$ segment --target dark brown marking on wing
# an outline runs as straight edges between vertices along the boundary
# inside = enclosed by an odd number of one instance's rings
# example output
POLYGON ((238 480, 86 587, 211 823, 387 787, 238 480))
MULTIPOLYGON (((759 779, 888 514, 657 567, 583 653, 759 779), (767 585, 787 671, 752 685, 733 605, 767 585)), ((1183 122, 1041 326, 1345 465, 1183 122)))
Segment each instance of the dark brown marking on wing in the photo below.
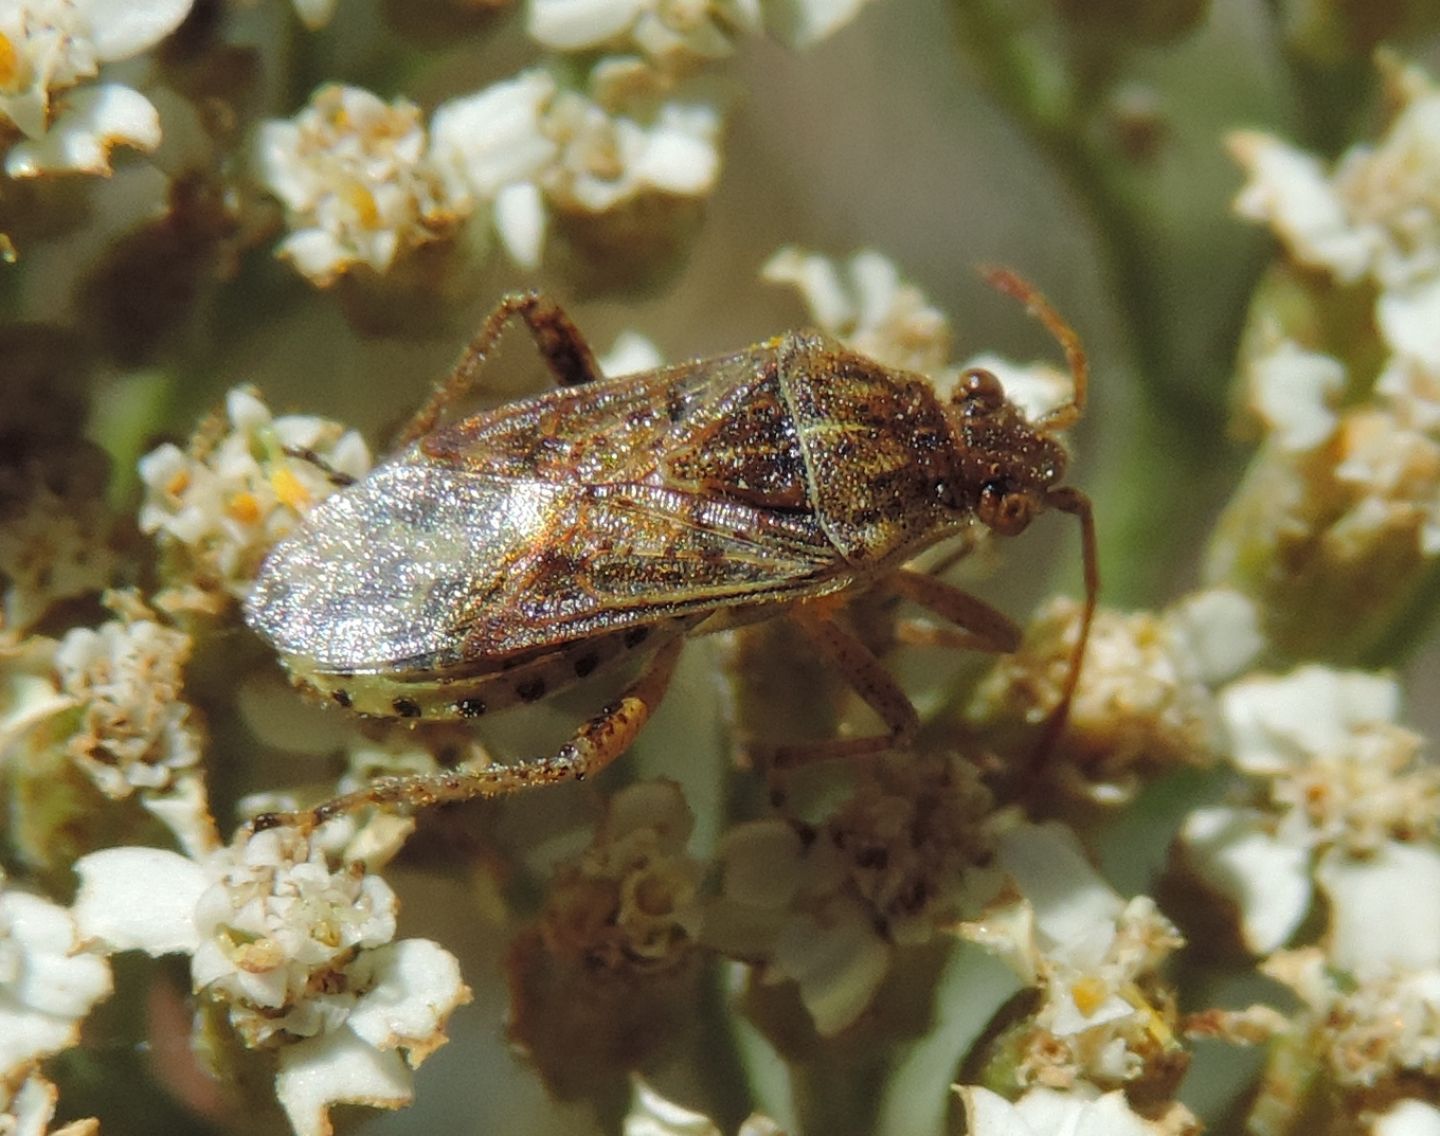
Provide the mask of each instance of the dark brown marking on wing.
POLYGON ((771 509, 801 510, 809 507, 809 496, 796 427, 780 395, 776 363, 771 359, 755 384, 727 405, 725 413, 716 416, 665 452, 659 465, 666 484, 707 496, 726 496, 771 509))
POLYGON ((711 361, 703 369, 688 363, 556 390, 479 414, 431 433, 417 443, 420 457, 506 478, 534 478, 554 484, 591 484, 638 479, 654 474, 657 455, 691 431, 702 429, 716 416, 723 416, 737 398, 741 399, 775 355, 774 346, 759 346, 711 361))

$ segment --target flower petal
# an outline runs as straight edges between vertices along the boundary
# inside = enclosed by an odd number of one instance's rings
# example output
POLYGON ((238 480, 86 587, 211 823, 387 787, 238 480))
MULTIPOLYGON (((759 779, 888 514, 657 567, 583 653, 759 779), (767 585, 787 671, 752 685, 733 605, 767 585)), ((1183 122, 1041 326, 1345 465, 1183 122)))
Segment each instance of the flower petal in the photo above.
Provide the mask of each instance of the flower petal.
POLYGON ((1371 1131, 1373 1136, 1440 1136, 1440 1107, 1415 1099, 1406 1099, 1398 1102, 1374 1122, 1371 1131))
POLYGON ((13 178, 35 177, 43 173, 111 173, 110 150, 121 144, 147 151, 154 150, 162 141, 158 112, 146 97, 123 85, 111 83, 80 88, 66 94, 59 113, 43 136, 15 144, 6 156, 5 170, 13 178))
POLYGON ((380 1051, 405 1047, 410 1065, 415 1068, 446 1039, 442 1029, 452 1010, 470 1000, 470 992, 461 979, 458 959, 430 940, 409 939, 375 949, 361 957, 351 970, 358 984, 372 983, 366 993, 361 996, 347 1020, 350 1027, 360 1037, 380 1051))
POLYGON ((1037 930, 1041 937, 1055 944, 1079 943, 1098 928, 1113 933, 1114 923, 1125 904, 1090 864, 1072 831, 1054 823, 1041 825, 1020 825, 1000 835, 997 844, 997 861, 1034 907, 1037 930))
POLYGON ((276 1095, 297 1136, 329 1136, 334 1131, 327 1110, 336 1103, 357 1103, 379 1108, 401 1108, 413 1100, 413 1075, 396 1052, 383 1053, 373 1048, 349 1030, 341 1029, 279 1050, 276 1095))
POLYGON ((110 0, 81 0, 80 6, 87 11, 90 36, 99 60, 112 61, 131 57, 154 46, 178 28, 192 8, 193 0, 127 0, 123 4, 110 0))
POLYGON ((1334 965, 1363 975, 1394 966, 1419 970, 1440 967, 1440 905, 1433 898, 1440 895, 1440 850, 1432 845, 1405 844, 1389 840, 1372 855, 1363 858, 1346 855, 1340 848, 1329 849, 1316 867, 1316 880, 1330 902, 1329 956, 1334 965))
POLYGON ((868 1007, 889 967, 892 949, 875 931, 865 911, 859 904, 837 899, 821 916, 801 915, 793 919, 779 936, 775 949, 775 964, 799 985, 801 997, 820 1035, 831 1035, 853 1023, 868 1007))
POLYGON ((1310 851, 1307 846, 1283 842, 1269 833, 1260 814, 1219 806, 1194 810, 1186 820, 1181 836, 1186 862, 1206 885, 1234 904, 1238 911, 1242 938, 1247 948, 1257 955, 1268 954, 1283 945, 1296 930, 1311 906, 1310 851))
POLYGON ((141 949, 154 956, 179 952, 193 952, 199 944, 194 918, 196 903, 208 884, 199 865, 176 853, 154 848, 121 847, 88 854, 74 864, 82 883, 73 910, 82 935, 102 942, 112 951, 141 949))

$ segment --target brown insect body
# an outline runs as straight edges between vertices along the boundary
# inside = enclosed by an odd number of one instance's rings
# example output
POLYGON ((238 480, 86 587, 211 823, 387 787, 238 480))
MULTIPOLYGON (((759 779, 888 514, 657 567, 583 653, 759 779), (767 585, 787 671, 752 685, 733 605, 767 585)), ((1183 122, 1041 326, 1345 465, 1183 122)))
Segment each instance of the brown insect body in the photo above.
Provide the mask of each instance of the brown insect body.
POLYGON ((1013 648, 1014 625, 975 600, 900 568, 919 551, 977 522, 1014 534, 1047 504, 1083 514, 1090 549, 1088 502, 1058 485, 1067 455, 1049 433, 1072 422, 1083 394, 1083 370, 1077 370, 1077 403, 1032 426, 986 371, 971 372, 947 403, 924 378, 885 367, 815 332, 792 333, 733 354, 610 379, 596 378, 587 346, 557 307, 533 295, 508 299, 478 337, 451 386, 470 381, 506 320, 520 314, 564 387, 430 430, 453 391, 439 393, 409 432, 419 438, 361 480, 318 505, 266 560, 245 608, 248 621, 280 651, 295 680, 363 713, 397 717, 469 718, 554 692, 636 651, 657 659, 628 712, 626 697, 589 722, 558 756, 526 766, 487 770, 488 784, 398 792, 383 798, 411 804, 496 792, 593 771, 623 750, 664 689, 680 637, 790 611, 888 722, 887 743, 914 735, 914 711, 876 662, 824 619, 828 595, 867 588, 890 576, 910 585, 896 589, 967 627, 982 647, 1013 648))

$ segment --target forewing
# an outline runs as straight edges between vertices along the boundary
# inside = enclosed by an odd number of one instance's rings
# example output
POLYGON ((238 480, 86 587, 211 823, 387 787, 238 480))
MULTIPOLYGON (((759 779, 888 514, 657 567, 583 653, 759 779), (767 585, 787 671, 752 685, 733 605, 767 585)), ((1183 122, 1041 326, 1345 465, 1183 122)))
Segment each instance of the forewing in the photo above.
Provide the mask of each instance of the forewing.
POLYGON ((439 670, 458 661, 457 616, 503 587, 507 566, 545 532, 565 493, 561 486, 468 474, 414 457, 414 451, 380 467, 359 482, 325 500, 266 558, 247 603, 247 620, 283 653, 304 657, 320 671, 370 673, 405 668, 439 670))
POLYGON ((655 472, 658 458, 728 415, 737 403, 743 403, 754 386, 773 374, 777 354, 772 346, 762 346, 697 364, 683 364, 557 390, 492 409, 439 430, 420 441, 421 451, 432 460, 506 478, 530 478, 547 482, 588 485, 644 481, 655 472))
POLYGON ((502 590, 468 613, 467 654, 502 654, 732 606, 791 600, 837 588, 849 581, 847 565, 837 557, 815 520, 651 485, 622 484, 583 487, 555 516, 554 539, 512 563, 502 590))
POLYGON ((727 606, 797 597, 840 585, 842 567, 814 521, 649 485, 587 485, 507 477, 436 462, 413 450, 320 504, 266 559, 247 605, 248 621, 283 653, 305 658, 315 670, 333 673, 436 672, 501 662, 509 654, 727 606))

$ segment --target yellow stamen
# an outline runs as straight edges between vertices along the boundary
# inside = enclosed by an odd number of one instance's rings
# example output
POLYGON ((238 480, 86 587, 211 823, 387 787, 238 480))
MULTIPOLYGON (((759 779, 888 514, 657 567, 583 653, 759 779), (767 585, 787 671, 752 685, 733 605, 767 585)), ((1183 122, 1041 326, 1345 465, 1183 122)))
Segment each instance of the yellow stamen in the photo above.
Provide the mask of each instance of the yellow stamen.
POLYGON ((256 523, 260 517, 260 506, 254 495, 247 491, 241 491, 231 496, 227 502, 226 511, 231 518, 242 524, 250 525, 256 523))
POLYGON ((0 32, 0 89, 8 93, 13 93, 18 89, 21 69, 21 58, 12 40, 0 32))
POLYGON ((1100 979, 1092 977, 1083 977, 1072 983, 1070 994, 1077 1008, 1087 1019, 1099 1010, 1105 1001, 1108 993, 1106 985, 1100 979))
POLYGON ((308 507, 312 500, 311 494, 288 466, 280 466, 271 472, 270 481, 279 501, 284 505, 295 511, 301 511, 308 507))

